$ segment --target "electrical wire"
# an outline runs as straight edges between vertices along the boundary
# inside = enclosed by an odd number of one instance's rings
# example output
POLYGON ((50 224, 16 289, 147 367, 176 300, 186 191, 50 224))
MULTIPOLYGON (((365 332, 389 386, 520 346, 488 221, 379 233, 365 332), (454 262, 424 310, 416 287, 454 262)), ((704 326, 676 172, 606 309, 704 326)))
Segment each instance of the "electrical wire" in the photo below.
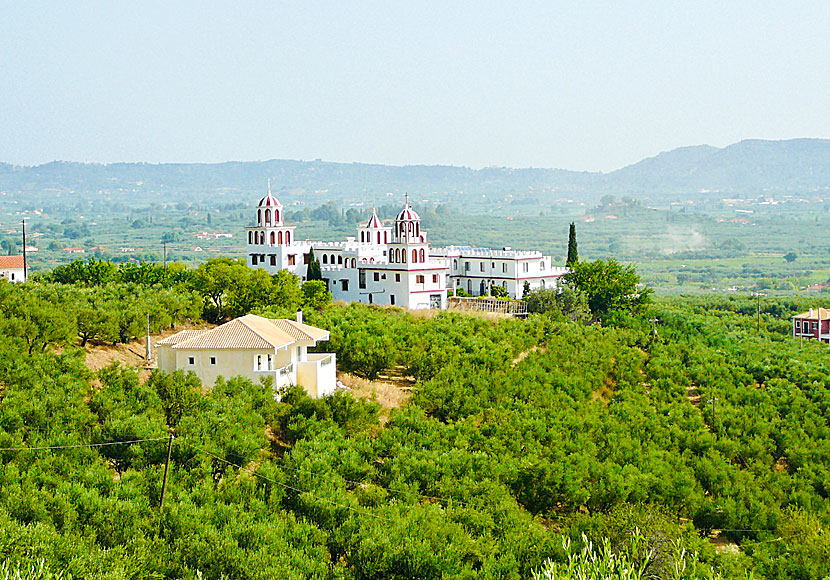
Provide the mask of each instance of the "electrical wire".
POLYGON ((110 442, 87 444, 61 445, 55 446, 31 447, 16 447, 0 448, 0 452, 33 451, 70 449, 77 448, 92 448, 116 445, 123 445, 140 443, 145 442, 168 440, 168 437, 160 437, 158 438, 152 438, 110 442))

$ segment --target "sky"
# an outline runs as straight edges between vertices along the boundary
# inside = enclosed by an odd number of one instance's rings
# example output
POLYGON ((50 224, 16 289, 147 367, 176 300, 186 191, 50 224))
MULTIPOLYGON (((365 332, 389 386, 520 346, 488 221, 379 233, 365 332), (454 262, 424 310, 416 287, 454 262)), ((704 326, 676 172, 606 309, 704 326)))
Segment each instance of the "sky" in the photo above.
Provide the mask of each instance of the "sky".
POLYGON ((631 1, 389 2, 335 1, 259 2, 120 2, 24 2, 0 0, 0 161, 28 166, 56 160, 91 162, 217 162, 229 160, 297 159, 392 164, 535 167, 609 171, 676 147, 701 144, 725 146, 743 139, 830 138, 830 1, 631 1))

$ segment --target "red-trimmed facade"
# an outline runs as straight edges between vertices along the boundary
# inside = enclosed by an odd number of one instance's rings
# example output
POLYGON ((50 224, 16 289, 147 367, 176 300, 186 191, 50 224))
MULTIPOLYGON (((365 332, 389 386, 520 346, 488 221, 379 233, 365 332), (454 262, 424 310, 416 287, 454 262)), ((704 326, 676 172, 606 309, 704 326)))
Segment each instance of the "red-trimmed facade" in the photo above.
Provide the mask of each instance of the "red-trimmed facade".
POLYGON ((830 344, 830 310, 822 308, 817 308, 793 317, 793 338, 817 339, 823 342, 830 344))

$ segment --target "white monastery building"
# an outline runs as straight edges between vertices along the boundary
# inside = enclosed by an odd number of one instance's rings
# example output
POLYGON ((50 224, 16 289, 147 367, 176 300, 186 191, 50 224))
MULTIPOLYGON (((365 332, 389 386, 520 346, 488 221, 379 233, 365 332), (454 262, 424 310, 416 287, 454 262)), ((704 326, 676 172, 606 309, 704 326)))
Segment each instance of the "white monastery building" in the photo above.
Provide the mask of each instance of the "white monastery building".
POLYGON ((178 370, 195 372, 205 386, 213 386, 219 376, 227 378, 241 376, 256 382, 265 377, 271 377, 275 387, 300 384, 311 397, 320 397, 333 393, 336 387, 336 359, 333 353, 309 353, 307 349, 329 339, 329 331, 302 323, 302 313, 298 312, 297 320, 270 319, 254 315, 246 315, 209 330, 184 330, 156 343, 158 368, 166 373, 178 370))
POLYGON ((374 210, 366 223, 358 224, 357 235, 342 242, 300 241, 295 238, 295 226, 285 224, 283 205, 271 194, 269 185, 269 193, 258 202, 255 226, 247 227, 247 264, 253 268, 262 268, 272 274, 284 269, 305 280, 311 252, 320 263, 322 274, 334 299, 380 305, 395 305, 412 309, 446 308, 448 290, 462 289, 473 296, 489 294, 492 287, 501 285, 512 298, 522 297, 526 282, 531 290, 556 287, 560 278, 567 272, 566 268, 553 266, 551 258, 536 251, 495 250, 462 246, 431 248, 425 231, 421 229, 420 218, 408 201, 391 224, 384 224, 374 210))

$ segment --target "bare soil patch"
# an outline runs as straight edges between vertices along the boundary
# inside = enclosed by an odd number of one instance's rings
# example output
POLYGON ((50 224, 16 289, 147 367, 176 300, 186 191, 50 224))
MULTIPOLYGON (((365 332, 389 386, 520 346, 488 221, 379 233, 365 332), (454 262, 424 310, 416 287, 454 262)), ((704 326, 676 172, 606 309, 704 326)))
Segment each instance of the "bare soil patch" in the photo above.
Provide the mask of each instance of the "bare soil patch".
MULTIPOLYGON (((155 353, 155 347, 152 352, 153 360, 145 361, 146 343, 145 338, 132 340, 130 343, 113 345, 107 344, 97 344, 87 343, 86 348, 85 364, 91 371, 96 372, 116 362, 126 366, 140 370, 140 378, 142 382, 146 381, 152 369, 156 368, 155 353)), ((168 329, 156 334, 151 334, 151 345, 183 330, 209 328, 209 325, 177 325, 175 329, 168 329)))
POLYGON ((403 407, 410 398, 413 385, 412 381, 405 378, 382 376, 377 380, 372 381, 344 372, 338 372, 337 376, 338 380, 348 387, 353 395, 360 398, 377 401, 383 408, 381 415, 381 422, 384 423, 388 418, 390 409, 403 407))

